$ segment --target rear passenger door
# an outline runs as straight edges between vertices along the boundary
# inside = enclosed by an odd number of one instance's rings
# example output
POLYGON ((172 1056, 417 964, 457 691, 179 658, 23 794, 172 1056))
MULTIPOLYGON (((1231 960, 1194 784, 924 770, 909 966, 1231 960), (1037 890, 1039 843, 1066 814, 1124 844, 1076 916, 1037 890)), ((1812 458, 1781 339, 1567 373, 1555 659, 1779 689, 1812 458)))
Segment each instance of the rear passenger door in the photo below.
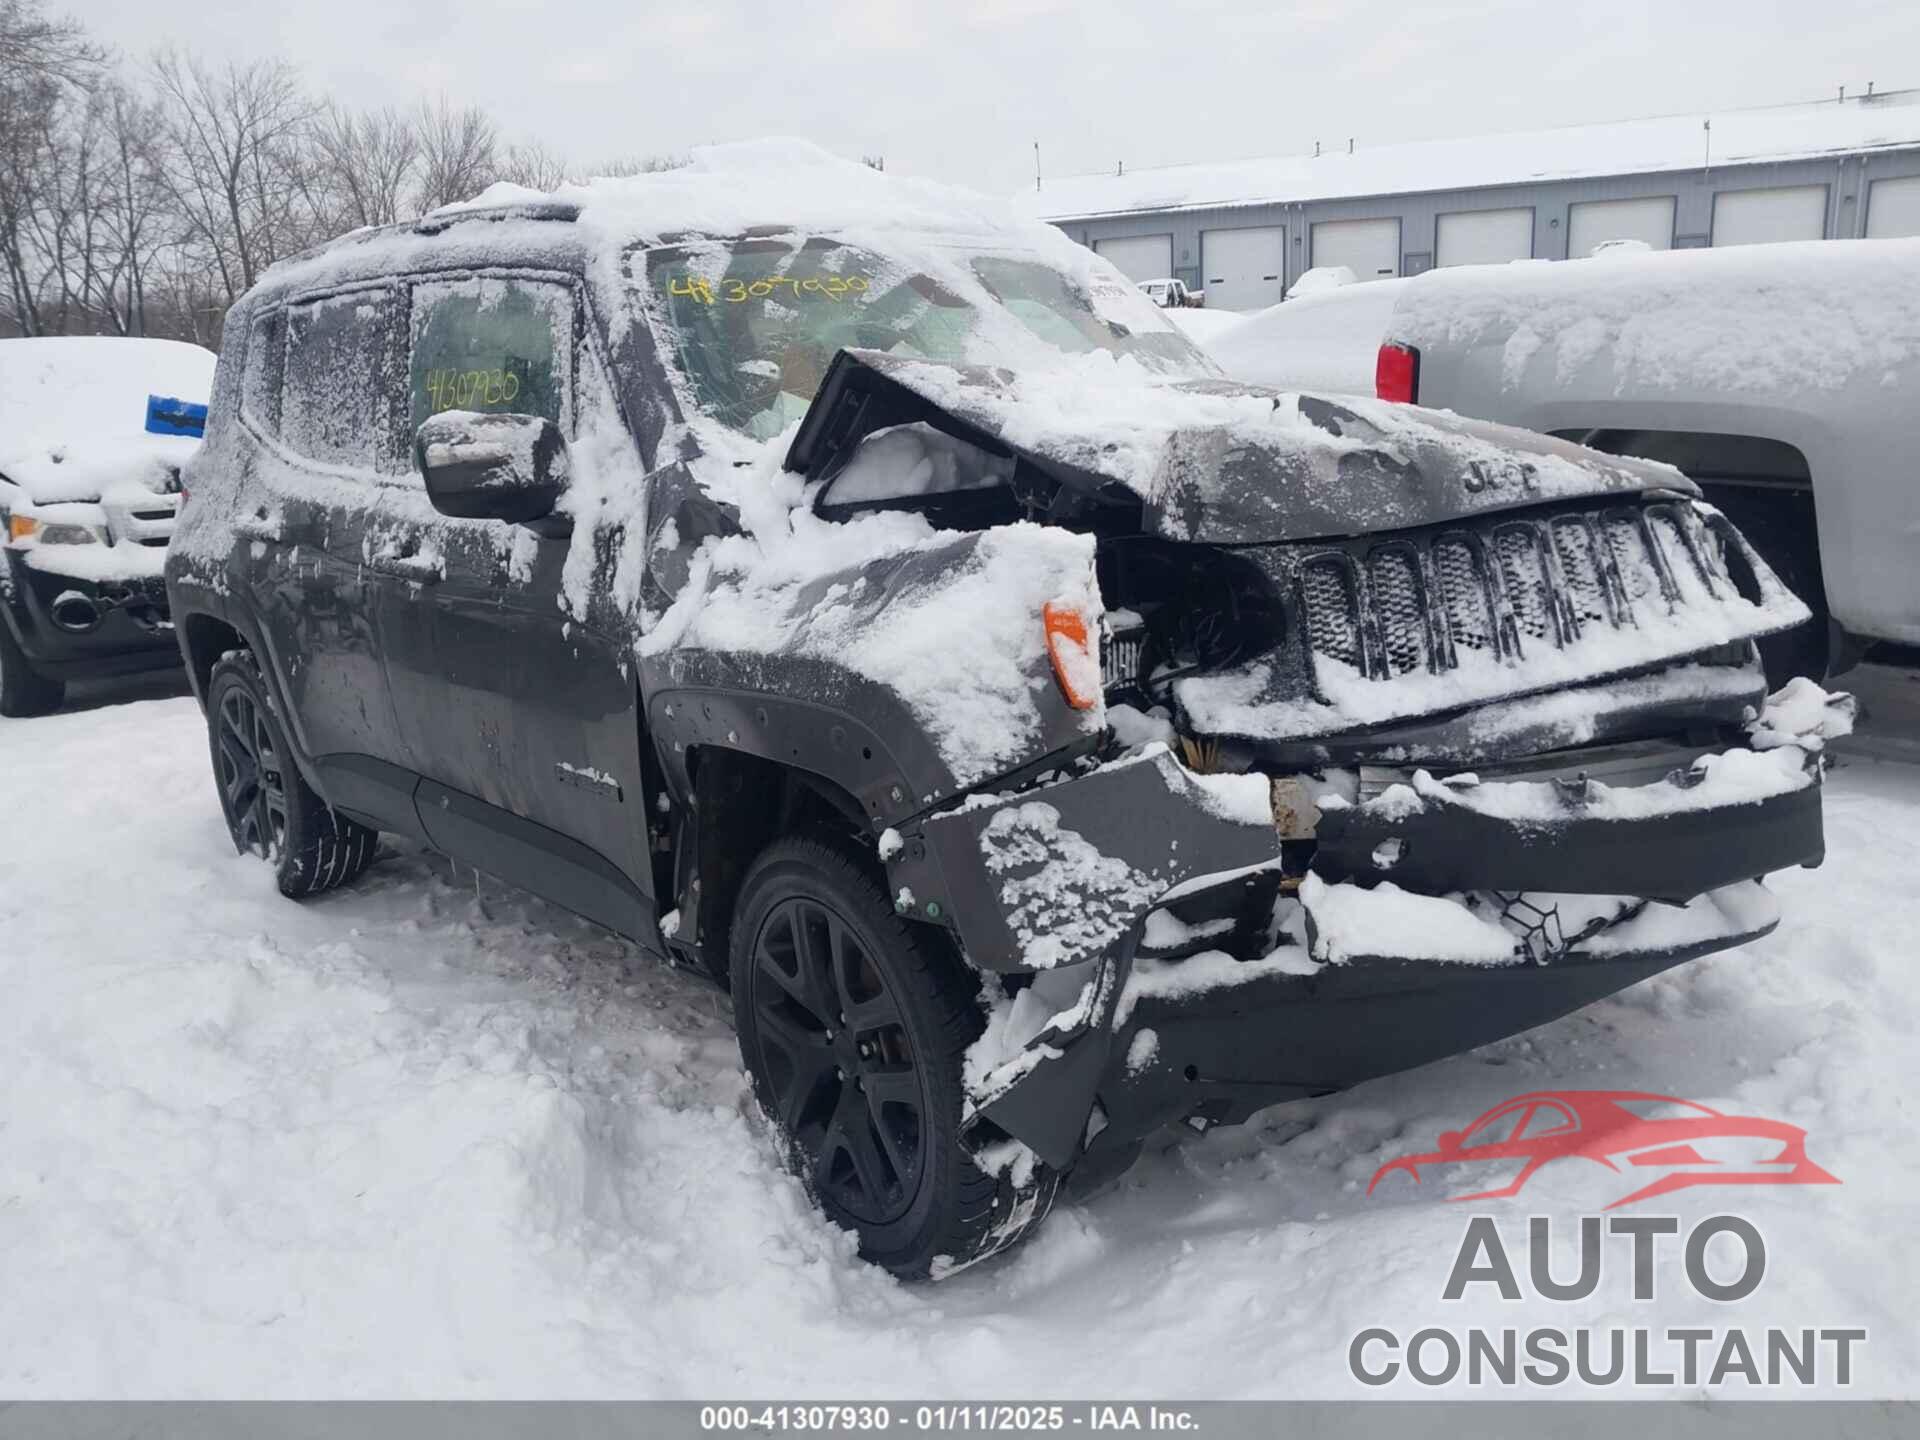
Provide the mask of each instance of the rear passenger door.
MULTIPOLYGON (((638 910, 651 911, 651 883, 642 792, 636 682, 621 644, 588 628, 562 600, 571 538, 492 520, 452 520, 435 513, 417 476, 411 476, 383 517, 382 545, 392 554, 380 593, 388 672, 402 734, 424 783, 418 796, 422 824, 439 847, 629 934, 642 933, 638 910)), ((530 272, 419 278, 412 285, 406 389, 409 427, 448 409, 545 416, 572 441, 582 392, 610 399, 597 356, 581 342, 586 329, 578 289, 567 276, 530 272)))
POLYGON ((403 465, 393 396, 404 391, 404 291, 390 283, 296 298, 259 318, 249 337, 243 413, 264 444, 256 478, 233 521, 266 659, 288 703, 296 740, 315 761, 328 800, 393 829, 413 831, 408 762, 387 686, 368 570, 368 539, 387 487, 403 465))

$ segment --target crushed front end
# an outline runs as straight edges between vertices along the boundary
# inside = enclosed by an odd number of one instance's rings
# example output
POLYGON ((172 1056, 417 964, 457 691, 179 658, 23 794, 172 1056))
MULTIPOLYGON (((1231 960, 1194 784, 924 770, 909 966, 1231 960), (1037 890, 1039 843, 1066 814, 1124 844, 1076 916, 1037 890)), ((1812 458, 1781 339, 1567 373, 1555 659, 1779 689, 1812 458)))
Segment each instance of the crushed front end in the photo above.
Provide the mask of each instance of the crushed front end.
POLYGON ((1056 1167, 1134 1142, 1167 1122, 1232 1123, 1276 1102, 1337 1090, 1539 1025, 1686 960, 1766 935, 1778 922, 1763 877, 1823 859, 1819 785, 1825 740, 1849 728, 1853 703, 1802 680, 1769 698, 1753 641, 1806 621, 1807 610, 1679 472, 1435 413, 1197 383, 1172 405, 1163 393, 1111 400, 1110 443, 1060 433, 1018 379, 843 355, 795 451, 814 475, 876 428, 927 424, 1012 462, 1013 488, 1029 515, 1096 536, 1106 744, 1061 754, 905 824, 882 850, 906 913, 947 925, 974 964, 999 976, 987 1033, 970 1054, 971 1122, 1056 1167), (1157 405, 1167 419, 1144 430, 1130 418, 1157 405))

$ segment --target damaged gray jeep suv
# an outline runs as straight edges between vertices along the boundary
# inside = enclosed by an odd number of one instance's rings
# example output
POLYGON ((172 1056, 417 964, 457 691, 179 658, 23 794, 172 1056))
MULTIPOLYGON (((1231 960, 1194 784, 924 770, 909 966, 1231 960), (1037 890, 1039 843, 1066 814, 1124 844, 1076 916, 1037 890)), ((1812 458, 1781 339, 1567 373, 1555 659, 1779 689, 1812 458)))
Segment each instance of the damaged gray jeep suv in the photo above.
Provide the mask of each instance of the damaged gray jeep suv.
POLYGON ((1105 261, 979 201, 778 143, 703 151, 688 169, 541 196, 502 190, 412 224, 360 232, 273 269, 229 316, 210 420, 166 567, 173 618, 206 718, 219 802, 234 837, 299 897, 353 880, 386 831, 522 885, 730 988, 746 1070, 776 1140, 824 1211, 897 1274, 938 1276, 1002 1250, 1036 1225, 1075 1166, 1121 1163, 1159 1126, 1222 1124, 1516 1033, 1694 957, 1764 936, 1777 921, 1761 877, 1821 860, 1820 750, 1849 707, 1802 681, 1768 699, 1753 644, 1807 612, 1678 471, 1433 411, 1232 385, 1105 261))

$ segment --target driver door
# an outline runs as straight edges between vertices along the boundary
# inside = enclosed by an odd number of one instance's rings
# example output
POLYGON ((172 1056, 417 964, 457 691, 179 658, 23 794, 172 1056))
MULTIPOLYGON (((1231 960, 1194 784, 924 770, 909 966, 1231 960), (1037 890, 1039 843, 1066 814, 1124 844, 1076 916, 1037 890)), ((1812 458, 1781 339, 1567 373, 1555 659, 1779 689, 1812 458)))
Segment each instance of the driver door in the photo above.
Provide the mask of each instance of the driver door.
MULTIPOLYGON (((637 686, 622 643, 582 623, 587 606, 567 604, 565 566, 575 540, 561 528, 451 519, 434 512, 418 474, 410 476, 387 507, 382 605, 389 681, 402 736, 423 783, 416 795, 422 826, 437 847, 632 936, 652 928, 651 876, 642 790, 637 686)), ((408 363, 413 425, 446 409, 542 415, 573 440, 582 365, 600 363, 580 343, 584 320, 577 286, 566 276, 527 273, 421 278, 411 286, 408 363)), ((587 377, 596 394, 605 383, 596 367, 587 377)))

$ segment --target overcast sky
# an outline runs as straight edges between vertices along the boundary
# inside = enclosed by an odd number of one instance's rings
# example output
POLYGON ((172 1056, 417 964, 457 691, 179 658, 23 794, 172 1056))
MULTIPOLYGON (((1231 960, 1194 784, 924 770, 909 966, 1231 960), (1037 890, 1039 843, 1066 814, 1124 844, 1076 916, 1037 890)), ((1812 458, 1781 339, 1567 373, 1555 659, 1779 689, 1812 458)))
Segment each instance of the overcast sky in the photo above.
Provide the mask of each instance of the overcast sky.
POLYGON ((534 138, 581 160, 680 151, 693 144, 771 134, 802 134, 846 155, 884 154, 890 172, 923 174, 1003 192, 1032 184, 1034 140, 1049 174, 1311 151, 1314 142, 1370 144, 1828 96, 1837 88, 1920 86, 1920 5, 1892 0, 1560 0, 1540 4, 1203 0, 1072 5, 1049 0, 958 0, 944 4, 825 0, 774 5, 745 0, 693 0, 670 6, 627 0, 198 0, 189 10, 145 0, 67 0, 67 8, 132 58, 176 36, 216 57, 284 56, 300 65, 315 89, 358 104, 405 102, 434 91, 491 108, 509 139, 534 138))

